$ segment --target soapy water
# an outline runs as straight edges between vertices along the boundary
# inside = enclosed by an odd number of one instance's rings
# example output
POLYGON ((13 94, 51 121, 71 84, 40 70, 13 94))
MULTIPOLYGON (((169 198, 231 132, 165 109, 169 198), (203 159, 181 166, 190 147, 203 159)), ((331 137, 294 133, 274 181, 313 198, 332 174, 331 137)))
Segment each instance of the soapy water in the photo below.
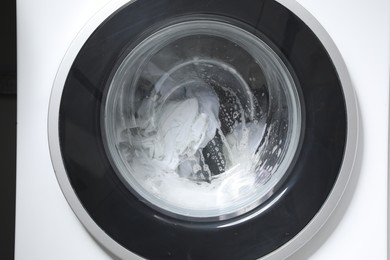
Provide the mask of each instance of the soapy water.
MULTIPOLYGON (((264 116, 249 88, 233 86, 222 84, 208 74, 204 73, 200 76, 191 76, 184 81, 176 80, 180 77, 169 72, 167 77, 161 79, 157 84, 153 95, 144 99, 134 116, 136 123, 129 128, 122 129, 118 146, 121 153, 131 169, 130 173, 142 188, 160 200, 167 202, 175 207, 185 208, 191 210, 214 210, 228 205, 257 193, 260 186, 267 182, 273 174, 262 167, 260 159, 261 152, 260 148, 266 126, 264 116)), ((211 71, 212 75, 217 75, 211 70, 215 64, 196 61, 196 66, 200 67, 200 71, 211 71)), ((180 74, 184 73, 188 76, 188 70, 182 66, 180 74)), ((217 69, 228 70, 232 73, 230 68, 221 66, 217 69)))

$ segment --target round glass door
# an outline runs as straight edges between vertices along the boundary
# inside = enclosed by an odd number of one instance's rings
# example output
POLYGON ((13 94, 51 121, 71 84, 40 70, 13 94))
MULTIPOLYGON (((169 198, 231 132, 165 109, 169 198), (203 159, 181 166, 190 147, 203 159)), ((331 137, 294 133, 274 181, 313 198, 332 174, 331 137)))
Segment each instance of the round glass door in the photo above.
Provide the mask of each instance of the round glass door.
POLYGON ((301 108, 295 83, 285 64, 273 50, 258 37, 234 25, 214 19, 200 18, 177 22, 158 30, 137 45, 121 62, 112 79, 106 97, 104 112, 104 125, 106 144, 119 176, 130 190, 148 201, 150 205, 157 209, 178 217, 191 217, 200 220, 213 218, 225 219, 245 213, 257 206, 268 198, 284 178, 298 146, 301 126, 301 108))

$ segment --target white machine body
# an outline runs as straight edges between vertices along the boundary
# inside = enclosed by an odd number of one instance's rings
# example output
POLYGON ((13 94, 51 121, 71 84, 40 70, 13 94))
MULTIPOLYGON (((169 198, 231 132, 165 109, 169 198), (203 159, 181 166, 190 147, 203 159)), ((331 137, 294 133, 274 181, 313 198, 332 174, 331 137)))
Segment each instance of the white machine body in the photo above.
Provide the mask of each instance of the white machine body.
MULTIPOLYGON (((57 181, 51 160, 48 141, 48 118, 50 97, 58 69, 69 47, 78 34, 91 18, 105 8, 119 7, 125 1, 96 0, 42 1, 17 0, 18 67, 17 142, 17 186, 15 259, 47 260, 52 259, 92 259, 97 260, 112 259, 112 255, 106 252, 87 231, 70 208, 57 181)), ((370 259, 385 260, 388 256, 388 183, 389 59, 390 3, 383 0, 364 1, 342 0, 319 1, 299 0, 298 2, 314 16, 328 33, 339 50, 346 65, 356 94, 359 112, 359 145, 353 170, 349 183, 339 204, 323 227, 312 239, 293 255, 291 259, 312 259, 317 260, 340 259, 370 259)))

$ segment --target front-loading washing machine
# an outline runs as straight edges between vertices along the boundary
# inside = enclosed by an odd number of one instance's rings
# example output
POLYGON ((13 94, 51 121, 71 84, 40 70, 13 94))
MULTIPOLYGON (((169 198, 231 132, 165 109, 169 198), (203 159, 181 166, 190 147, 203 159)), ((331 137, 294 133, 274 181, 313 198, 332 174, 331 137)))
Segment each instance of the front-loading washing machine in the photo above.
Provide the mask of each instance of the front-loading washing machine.
POLYGON ((323 2, 278 0, 218 0, 56 1, 32 1, 18 0, 18 154, 15 259, 22 259, 368 259, 387 259, 387 203, 389 44, 389 7, 386 1, 357 2, 348 0, 323 2))

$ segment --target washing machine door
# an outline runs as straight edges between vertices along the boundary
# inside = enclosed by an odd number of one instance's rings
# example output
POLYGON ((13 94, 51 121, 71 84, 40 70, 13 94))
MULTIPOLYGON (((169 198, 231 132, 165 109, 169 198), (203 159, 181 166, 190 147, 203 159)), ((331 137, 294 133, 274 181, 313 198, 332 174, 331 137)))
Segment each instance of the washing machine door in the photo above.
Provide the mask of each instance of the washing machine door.
POLYGON ((316 232, 336 204, 347 182, 355 151, 356 135, 356 105, 345 68, 329 39, 316 23, 310 27, 299 16, 309 15, 295 4, 288 8, 273 0, 212 1, 168 0, 139 0, 126 4, 108 16, 86 39, 81 47, 73 47, 77 55, 67 54, 54 86, 49 117, 50 148, 57 177, 67 199, 81 221, 96 239, 117 257, 130 259, 136 255, 149 259, 254 259, 264 257, 284 258, 293 252, 316 232), (315 34, 312 28, 320 30, 315 34))

